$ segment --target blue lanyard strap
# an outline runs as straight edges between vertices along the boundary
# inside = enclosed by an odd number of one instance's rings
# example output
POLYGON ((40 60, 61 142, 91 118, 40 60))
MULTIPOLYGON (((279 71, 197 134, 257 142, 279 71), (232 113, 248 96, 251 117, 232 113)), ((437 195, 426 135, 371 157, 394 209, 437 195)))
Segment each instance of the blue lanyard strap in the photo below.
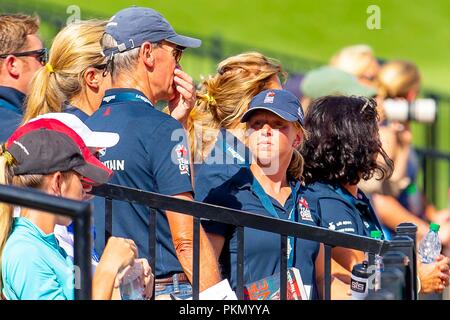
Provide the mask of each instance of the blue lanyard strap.
POLYGON ((245 164, 245 160, 243 156, 240 154, 234 148, 224 141, 224 148, 225 152, 228 152, 233 158, 237 159, 240 163, 241 164, 245 164))
MULTIPOLYGON (((255 193, 267 212, 269 212, 272 217, 280 219, 280 218, 274 207, 272 202, 256 178, 253 177, 252 188, 255 193)), ((288 239, 288 266, 289 268, 294 266, 295 239, 295 238, 290 236, 288 239)), ((297 195, 294 187, 291 185, 292 196, 294 200, 294 204, 293 208, 289 214, 288 219, 293 222, 297 221, 297 195)))
POLYGON ((121 92, 123 93, 112 94, 105 96, 102 100, 101 106, 106 105, 111 103, 130 102, 143 102, 153 107, 151 101, 141 94, 133 92, 121 92))
MULTIPOLYGON (((234 148, 226 142, 226 136, 228 134, 226 130, 225 133, 224 131, 225 136, 222 137, 223 141, 223 146, 222 146, 224 155, 225 154, 228 153, 233 158, 238 160, 241 165, 246 163, 245 157, 244 157, 234 148)), ((237 138, 235 137, 233 138, 237 140, 237 138)), ((218 133, 221 134, 222 134, 222 132, 218 133)))

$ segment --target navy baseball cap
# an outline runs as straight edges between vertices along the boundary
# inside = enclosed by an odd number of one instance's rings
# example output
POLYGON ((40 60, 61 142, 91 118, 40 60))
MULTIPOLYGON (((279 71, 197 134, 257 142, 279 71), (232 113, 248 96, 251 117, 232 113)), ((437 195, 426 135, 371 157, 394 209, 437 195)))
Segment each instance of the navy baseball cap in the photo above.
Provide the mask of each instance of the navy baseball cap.
POLYGON ((173 28, 165 18, 159 13, 151 8, 139 7, 130 7, 117 12, 109 21, 106 26, 105 32, 113 37, 118 43, 118 47, 108 48, 103 50, 103 54, 108 57, 114 54, 130 50, 138 47, 147 41, 153 43, 164 40, 182 47, 189 48, 198 48, 201 44, 201 40, 177 34, 173 28))
POLYGON ((272 112, 287 121, 291 122, 298 121, 304 127, 304 113, 298 98, 293 94, 286 90, 269 90, 265 90, 256 95, 250 102, 248 111, 241 117, 241 122, 247 122, 251 116, 252 113, 257 110, 267 110, 272 112))

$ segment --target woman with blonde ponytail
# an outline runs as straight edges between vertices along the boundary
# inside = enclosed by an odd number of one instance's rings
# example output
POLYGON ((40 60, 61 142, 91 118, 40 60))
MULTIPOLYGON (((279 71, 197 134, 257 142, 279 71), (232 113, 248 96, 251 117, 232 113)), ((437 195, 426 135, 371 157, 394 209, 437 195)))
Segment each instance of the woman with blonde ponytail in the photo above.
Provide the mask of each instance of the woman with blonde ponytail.
POLYGON ((102 53, 100 42, 106 25, 105 21, 90 20, 70 24, 60 31, 54 39, 49 55, 49 60, 45 67, 38 71, 33 79, 30 93, 26 101, 26 110, 23 122, 25 123, 32 118, 45 113, 65 111, 77 115, 80 119, 84 120, 98 109, 105 91, 111 86, 110 76, 106 71, 106 60, 102 53))
POLYGON ((285 77, 281 64, 277 61, 256 52, 247 52, 226 59, 219 63, 217 74, 203 82, 201 90, 197 95, 197 102, 190 114, 188 120, 188 126, 190 142, 193 157, 195 177, 195 190, 196 200, 201 201, 207 196, 208 192, 233 176, 241 167, 249 164, 251 154, 245 144, 245 125, 239 122, 242 116, 247 110, 250 100, 261 91, 267 89, 281 89, 280 79, 285 77))
MULTIPOLYGON (((93 185, 99 185, 105 183, 111 178, 112 172, 90 153, 82 138, 70 127, 58 120, 42 118, 30 122, 17 129, 0 149, 0 183, 20 187, 32 188, 57 197, 63 197, 79 201, 86 200, 86 193, 90 191, 93 185)), ((0 250, 1 276, 0 289, 3 297, 9 300, 74 300, 74 284, 76 287, 73 262, 57 240, 54 233, 56 225, 67 225, 71 222, 69 218, 30 208, 20 208, 19 216, 13 218, 12 207, 1 203, 0 210, 0 250)), ((137 259, 138 251, 134 241, 127 239, 110 237, 93 276, 92 295, 93 299, 109 299, 118 297, 118 286, 132 265, 141 262, 144 271, 140 278, 144 287, 143 298, 151 296, 153 287, 151 270, 146 259, 137 259)), ((98 133, 90 132, 91 138, 98 133)), ((112 135, 108 138, 103 134, 103 139, 110 139, 112 135)))

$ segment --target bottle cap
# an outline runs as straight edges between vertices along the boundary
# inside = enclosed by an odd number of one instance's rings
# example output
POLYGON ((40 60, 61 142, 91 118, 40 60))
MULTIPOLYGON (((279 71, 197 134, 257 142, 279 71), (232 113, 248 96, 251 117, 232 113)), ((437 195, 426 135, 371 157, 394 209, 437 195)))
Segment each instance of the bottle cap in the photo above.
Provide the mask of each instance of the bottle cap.
POLYGON ((438 232, 440 228, 440 225, 435 223, 430 223, 430 230, 435 231, 433 232, 438 232))
POLYGON ((377 239, 381 239, 382 233, 381 235, 381 231, 377 230, 372 230, 370 234, 371 238, 377 239))

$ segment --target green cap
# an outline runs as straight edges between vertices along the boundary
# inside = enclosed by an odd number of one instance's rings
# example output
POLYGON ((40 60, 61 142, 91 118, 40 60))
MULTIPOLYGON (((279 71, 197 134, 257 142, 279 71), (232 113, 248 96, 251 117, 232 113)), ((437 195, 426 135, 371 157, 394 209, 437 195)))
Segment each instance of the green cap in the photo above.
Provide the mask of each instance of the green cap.
POLYGON ((430 230, 435 231, 433 232, 438 232, 440 228, 440 225, 435 223, 430 223, 430 230))
POLYGON ((371 238, 377 239, 381 239, 382 234, 381 231, 377 230, 372 230, 370 234, 371 238))
POLYGON ((362 85, 358 81, 356 77, 344 71, 329 66, 325 66, 318 69, 313 70, 307 73, 301 84, 301 92, 307 97, 314 99, 324 96, 331 95, 342 95, 349 96, 353 95, 357 96, 372 97, 376 95, 376 90, 362 85))

